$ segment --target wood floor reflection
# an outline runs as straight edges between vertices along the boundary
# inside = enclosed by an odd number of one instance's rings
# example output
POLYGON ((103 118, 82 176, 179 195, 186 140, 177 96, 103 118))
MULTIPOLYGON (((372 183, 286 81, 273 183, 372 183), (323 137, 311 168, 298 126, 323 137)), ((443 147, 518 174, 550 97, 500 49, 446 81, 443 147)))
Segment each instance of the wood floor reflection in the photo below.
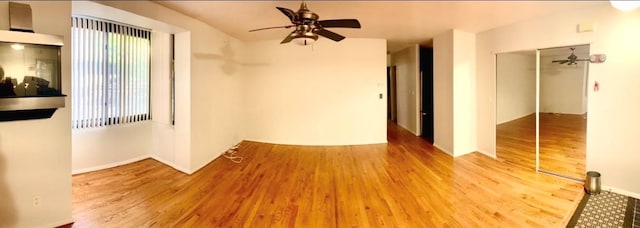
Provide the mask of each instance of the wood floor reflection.
POLYGON ((586 173, 585 169, 586 165, 586 131, 587 119, 582 115, 560 114, 540 113, 540 169, 579 179, 584 179, 586 173))
POLYGON ((436 149, 426 141, 390 123, 388 127, 388 144, 352 146, 294 146, 247 142, 241 144, 238 154, 246 158, 242 163, 236 164, 224 158, 218 158, 193 175, 185 175, 151 159, 115 168, 73 176, 73 227, 354 227, 564 227, 582 196, 582 186, 574 182, 538 173, 533 170, 491 158, 479 153, 472 153, 455 159, 436 149))
POLYGON ((536 148, 536 118, 535 113, 527 116, 507 122, 497 125, 496 130, 496 155, 499 160, 512 165, 528 170, 535 171, 536 148))
MULTIPOLYGON (((586 163, 586 118, 582 115, 558 114, 540 113, 540 169, 579 179, 584 179, 586 163)), ((536 124, 535 113, 515 120, 498 125, 496 135, 496 143, 497 157, 502 161, 527 169, 535 169, 535 128, 536 124)))

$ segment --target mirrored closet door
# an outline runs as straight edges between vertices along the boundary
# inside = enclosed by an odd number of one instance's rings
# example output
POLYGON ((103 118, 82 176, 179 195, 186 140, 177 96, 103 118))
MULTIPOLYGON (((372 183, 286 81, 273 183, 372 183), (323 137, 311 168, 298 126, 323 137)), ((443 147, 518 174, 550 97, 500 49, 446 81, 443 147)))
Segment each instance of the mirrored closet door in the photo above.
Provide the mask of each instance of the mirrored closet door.
POLYGON ((539 87, 539 170, 566 177, 579 180, 584 179, 585 173, 586 150, 587 96, 589 45, 579 45, 575 46, 546 49, 540 50, 539 87))
POLYGON ((578 180, 584 179, 586 154, 587 86, 588 67, 589 45, 578 45, 574 46, 496 54, 496 154, 498 159, 511 164, 567 178, 578 180))
POLYGON ((497 54, 496 59, 497 63, 496 68, 496 152, 497 159, 504 161, 510 164, 533 170, 536 170, 536 50, 524 51, 497 54))

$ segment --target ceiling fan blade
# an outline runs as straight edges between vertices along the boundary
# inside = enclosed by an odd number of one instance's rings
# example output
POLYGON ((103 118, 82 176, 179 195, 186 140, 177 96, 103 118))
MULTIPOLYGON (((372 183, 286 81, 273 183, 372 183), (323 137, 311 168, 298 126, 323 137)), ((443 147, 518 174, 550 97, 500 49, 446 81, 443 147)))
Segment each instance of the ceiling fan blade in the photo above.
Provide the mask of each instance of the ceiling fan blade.
POLYGON ((256 29, 250 30, 248 31, 251 32, 265 30, 270 29, 283 28, 287 29, 291 27, 293 27, 293 25, 288 25, 284 26, 280 26, 268 27, 256 29))
POLYGON ((337 42, 343 40, 345 37, 336 33, 332 32, 328 30, 322 29, 319 30, 318 29, 316 33, 319 35, 335 41, 337 42))
POLYGON ((567 63, 570 61, 568 60, 555 60, 551 62, 554 63, 558 63, 562 64, 567 63))
POLYGON ((361 28, 361 26, 358 20, 356 19, 336 19, 332 20, 322 20, 317 22, 323 27, 326 28, 361 28))
POLYGON ((279 7, 275 7, 279 10, 289 18, 291 22, 294 22, 296 18, 296 13, 292 10, 287 8, 279 7))
POLYGON ((288 43, 289 42, 293 40, 293 37, 290 35, 289 35, 283 40, 282 40, 280 44, 288 43))

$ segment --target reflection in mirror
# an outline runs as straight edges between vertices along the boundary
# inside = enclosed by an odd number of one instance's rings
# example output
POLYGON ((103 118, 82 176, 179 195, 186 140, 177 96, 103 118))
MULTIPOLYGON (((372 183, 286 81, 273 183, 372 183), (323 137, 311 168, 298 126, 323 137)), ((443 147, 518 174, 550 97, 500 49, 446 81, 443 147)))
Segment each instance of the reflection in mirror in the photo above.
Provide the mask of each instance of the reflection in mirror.
POLYGON ((496 70, 496 154, 498 159, 514 165, 523 167, 529 169, 535 170, 536 152, 536 117, 535 113, 536 109, 536 50, 526 51, 497 54, 496 59, 497 64, 496 70))
POLYGON ((587 87, 588 65, 589 51, 589 45, 574 46, 540 50, 540 78, 539 121, 540 128, 539 137, 539 148, 540 170, 549 172, 570 178, 582 180, 585 174, 586 144, 587 100, 587 87))

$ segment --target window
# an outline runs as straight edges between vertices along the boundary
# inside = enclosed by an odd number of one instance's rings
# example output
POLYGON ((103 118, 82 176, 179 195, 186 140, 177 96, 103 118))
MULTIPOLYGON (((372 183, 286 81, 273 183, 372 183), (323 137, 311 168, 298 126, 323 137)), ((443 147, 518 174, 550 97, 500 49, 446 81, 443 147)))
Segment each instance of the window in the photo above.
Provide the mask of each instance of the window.
POLYGON ((150 38, 151 33, 149 30, 103 20, 78 16, 72 16, 72 122, 73 128, 87 128, 130 123, 142 121, 150 119, 150 38))

